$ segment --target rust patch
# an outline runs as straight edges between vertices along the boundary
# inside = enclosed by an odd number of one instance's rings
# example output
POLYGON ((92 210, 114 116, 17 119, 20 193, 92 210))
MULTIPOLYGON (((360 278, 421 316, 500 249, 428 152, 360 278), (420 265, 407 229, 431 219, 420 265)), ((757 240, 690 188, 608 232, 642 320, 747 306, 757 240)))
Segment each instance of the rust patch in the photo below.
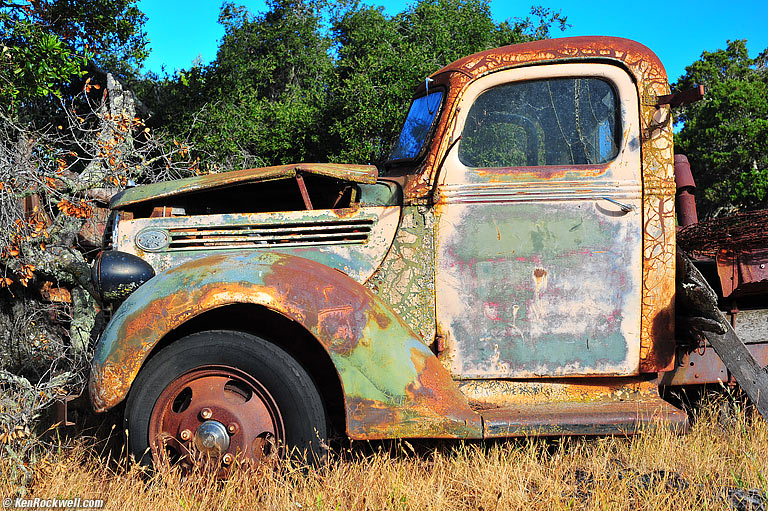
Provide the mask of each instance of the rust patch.
POLYGON ((482 422, 480 416, 475 414, 472 422, 456 421, 449 417, 431 413, 425 415, 422 408, 412 408, 409 403, 395 406, 374 400, 355 397, 348 397, 348 427, 347 432, 350 438, 357 440, 370 440, 392 438, 483 438, 482 422))
POLYGON ((427 357, 421 352, 411 349, 411 359, 419 374, 418 379, 406 388, 406 395, 415 402, 436 414, 471 423, 476 417, 469 407, 466 398, 457 388, 449 374, 436 357, 427 357))
POLYGON ((677 431, 684 431, 687 427, 687 414, 657 397, 652 399, 611 402, 578 403, 557 403, 545 405, 524 405, 511 409, 500 409, 490 410, 483 413, 485 437, 490 438, 537 435, 541 436, 634 434, 650 426, 662 425, 677 431))
POLYGON ((716 256, 717 269, 721 285, 723 297, 761 294, 768 291, 768 249, 734 251, 725 249, 721 249, 716 256))
MULTIPOLYGON (((658 379, 660 385, 679 386, 703 384, 736 382, 713 348, 709 347, 704 347, 689 353, 678 351, 675 367, 672 371, 667 372, 658 379)), ((760 366, 768 366, 768 344, 746 344, 747 348, 760 366)))
POLYGON ((642 399, 646 397, 658 395, 657 385, 644 379, 634 378, 598 377, 600 378, 580 378, 575 384, 572 379, 524 380, 464 380, 459 383, 460 391, 467 396, 473 409, 480 410, 506 407, 511 408, 522 405, 544 405, 557 402, 578 404, 599 401, 624 401, 630 399, 642 399))
POLYGON ((359 424, 358 429, 363 430, 382 432, 391 429, 392 425, 400 422, 400 418, 401 410, 385 404, 379 401, 363 398, 353 397, 348 399, 347 404, 347 416, 349 424, 348 429, 353 424, 359 424))
POLYGON ((316 313, 306 313, 301 321, 306 327, 317 330, 320 338, 330 340, 326 347, 341 354, 347 354, 352 351, 363 336, 362 330, 371 318, 381 330, 388 328, 392 321, 386 315, 372 306, 372 295, 367 289, 352 285, 341 286, 328 284, 338 280, 342 274, 335 270, 315 263, 306 264, 307 260, 296 258, 287 258, 274 263, 272 270, 264 279, 264 285, 281 291, 280 301, 284 303, 300 304, 303 311, 311 311, 318 309, 316 313))
POLYGON ((651 66, 664 70, 660 60, 645 46, 632 40, 614 37, 596 36, 584 36, 534 41, 487 50, 460 59, 441 69, 433 75, 454 71, 460 72, 464 75, 469 75, 475 78, 496 70, 526 63, 576 59, 585 57, 613 59, 626 62, 629 67, 651 66))
MULTIPOLYGON (((572 165, 570 166, 547 166, 525 167, 514 167, 514 176, 516 180, 526 178, 552 180, 559 178, 563 178, 569 175, 576 175, 584 178, 601 176, 607 173, 610 167, 609 165, 580 165, 577 169, 572 165)), ((504 181, 510 174, 511 168, 507 167, 501 167, 497 168, 484 168, 474 169, 473 172, 489 182, 493 182, 504 181)))
POLYGON ((94 407, 98 412, 110 408, 123 400, 148 354, 162 337, 191 318, 213 308, 232 303, 253 303, 272 309, 304 326, 325 347, 337 369, 345 396, 349 435, 358 439, 426 436, 439 437, 479 437, 482 433, 480 418, 472 411, 446 371, 406 325, 370 291, 337 270, 300 257, 272 254, 257 256, 218 256, 197 260, 159 275, 135 292, 117 312, 98 345, 89 386, 94 407))
POLYGON ((329 213, 341 219, 353 218, 359 215, 360 205, 356 204, 351 207, 331 209, 329 213))

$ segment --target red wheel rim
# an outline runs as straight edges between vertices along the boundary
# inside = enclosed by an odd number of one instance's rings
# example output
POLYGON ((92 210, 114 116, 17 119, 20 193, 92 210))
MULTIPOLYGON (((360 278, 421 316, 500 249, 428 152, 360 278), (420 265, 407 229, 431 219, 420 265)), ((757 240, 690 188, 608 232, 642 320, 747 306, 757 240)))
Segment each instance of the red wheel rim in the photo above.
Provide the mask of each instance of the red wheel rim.
POLYGON ((205 466, 214 470, 220 476, 226 476, 235 464, 260 464, 279 455, 284 443, 284 429, 282 417, 273 398, 259 381, 239 369, 227 366, 203 366, 183 374, 166 387, 157 399, 150 416, 149 433, 150 446, 154 461, 161 464, 177 463, 188 469, 205 466), (216 434, 207 434, 212 429, 216 434))

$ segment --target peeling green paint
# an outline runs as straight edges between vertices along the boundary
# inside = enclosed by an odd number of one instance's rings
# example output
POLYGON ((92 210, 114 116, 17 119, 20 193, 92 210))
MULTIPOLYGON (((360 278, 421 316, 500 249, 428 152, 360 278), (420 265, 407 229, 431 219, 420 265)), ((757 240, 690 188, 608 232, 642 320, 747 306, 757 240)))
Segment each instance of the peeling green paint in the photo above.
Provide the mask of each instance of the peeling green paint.
POLYGON ((423 206, 404 206, 402 210, 402 217, 390 251, 377 270, 365 284, 391 306, 419 337, 426 345, 434 340, 435 329, 434 232, 434 213, 431 208, 423 206))

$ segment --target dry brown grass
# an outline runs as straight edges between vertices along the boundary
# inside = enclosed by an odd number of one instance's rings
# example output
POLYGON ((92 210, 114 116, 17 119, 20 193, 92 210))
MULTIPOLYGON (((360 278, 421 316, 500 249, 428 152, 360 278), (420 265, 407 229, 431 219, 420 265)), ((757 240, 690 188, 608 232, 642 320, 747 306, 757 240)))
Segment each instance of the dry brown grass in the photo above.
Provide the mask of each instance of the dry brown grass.
MULTIPOLYGON (((450 443, 429 447, 403 442, 333 453, 325 469, 313 469, 287 464, 275 470, 238 474, 226 483, 203 477, 182 478, 175 469, 147 476, 137 466, 99 453, 97 447, 84 442, 51 455, 36 468, 34 480, 27 490, 27 497, 104 498, 107 509, 205 510, 264 509, 295 510, 470 510, 557 509, 735 509, 724 495, 732 488, 768 490, 768 427, 763 419, 738 410, 724 422, 713 405, 706 409, 687 435, 676 435, 664 430, 649 430, 631 438, 570 438, 550 440, 530 439, 491 443, 450 443)), ((7 474, 7 459, 0 462, 0 497, 12 496, 16 490, 7 474)))

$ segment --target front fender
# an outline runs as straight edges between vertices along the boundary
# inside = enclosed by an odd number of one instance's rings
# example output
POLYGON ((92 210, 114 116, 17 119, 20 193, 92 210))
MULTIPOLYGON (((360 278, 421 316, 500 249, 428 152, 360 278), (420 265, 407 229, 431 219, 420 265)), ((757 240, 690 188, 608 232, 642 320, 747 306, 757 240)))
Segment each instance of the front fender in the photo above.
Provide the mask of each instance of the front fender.
POLYGON ((355 439, 406 437, 482 437, 481 419, 471 408, 443 366, 392 309, 369 290, 341 272, 310 260, 286 254, 255 252, 250 254, 215 255, 195 260, 162 272, 140 287, 119 307, 96 346, 89 385, 91 400, 96 411, 107 410, 123 400, 146 358, 164 336, 193 317, 214 308, 237 303, 257 304, 273 310, 303 325, 324 347, 336 367, 344 393, 348 435, 355 439))

